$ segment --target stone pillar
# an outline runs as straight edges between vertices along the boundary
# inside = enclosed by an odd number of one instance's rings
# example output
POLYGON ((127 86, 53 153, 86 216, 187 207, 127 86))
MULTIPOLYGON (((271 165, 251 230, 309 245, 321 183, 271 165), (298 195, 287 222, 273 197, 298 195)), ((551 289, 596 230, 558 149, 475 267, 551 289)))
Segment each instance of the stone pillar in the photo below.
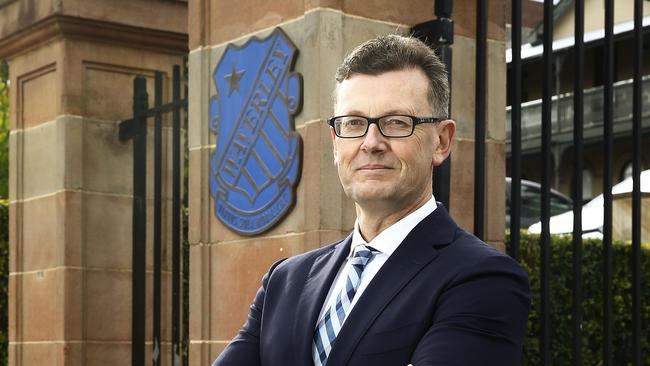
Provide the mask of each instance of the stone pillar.
MULTIPOLYGON (((344 237, 351 231, 355 216, 353 206, 342 191, 333 162, 329 132, 324 121, 332 112, 333 75, 346 53, 361 42, 379 34, 392 33, 406 34, 412 25, 433 19, 434 1, 411 1, 408 6, 392 1, 297 0, 278 2, 244 0, 233 6, 231 2, 220 0, 198 0, 190 3, 190 114, 189 137, 190 159, 189 195, 190 229, 190 365, 208 365, 229 342, 243 322, 262 276, 274 261, 312 249, 344 237), (214 217, 214 203, 209 189, 210 154, 217 143, 208 126, 209 97, 216 92, 210 76, 229 42, 242 46, 252 36, 265 37, 275 27, 281 27, 300 51, 294 68, 304 76, 302 113, 296 116, 296 129, 303 141, 303 164, 295 208, 282 222, 269 231, 255 237, 242 237, 229 230, 214 217)), ((454 3, 456 26, 454 47, 452 113, 458 124, 457 138, 453 151, 451 199, 451 213, 462 227, 472 229, 473 205, 474 113, 475 1, 463 0, 454 3)), ((490 1, 488 61, 487 195, 487 241, 502 248, 504 235, 505 115, 506 80, 505 55, 505 18, 504 1, 490 1)))
MULTIPOLYGON (((450 211, 451 215, 461 227, 471 232, 474 226, 473 217, 475 110, 475 72, 476 2, 472 0, 456 0, 454 4, 455 33, 454 37, 452 75, 452 118, 457 122, 457 130, 452 153, 452 162, 450 211)), ((505 134, 505 117, 506 95, 505 30, 506 0, 488 1, 486 104, 486 134, 485 221, 484 240, 501 251, 506 250, 503 243, 505 232, 505 159, 506 155, 505 134)))
MULTIPOLYGON (((131 143, 118 140, 118 121, 132 116, 132 80, 136 74, 145 74, 152 84, 154 69, 165 72, 165 95, 170 96, 172 64, 182 64, 187 49, 186 20, 187 6, 185 1, 21 0, 0 1, 0 56, 8 59, 10 70, 11 133, 10 138, 10 260, 9 365, 128 365, 131 361, 131 262, 132 152, 131 143)), ((169 364, 170 325, 168 320, 164 327, 163 364, 169 364)), ((147 319, 147 339, 151 341, 151 319, 147 319)), ((164 319, 171 318, 168 305, 163 310, 164 319)), ((153 295, 149 285, 147 291, 149 305, 153 295)), ((168 290, 162 297, 170 304, 170 294, 168 290)))

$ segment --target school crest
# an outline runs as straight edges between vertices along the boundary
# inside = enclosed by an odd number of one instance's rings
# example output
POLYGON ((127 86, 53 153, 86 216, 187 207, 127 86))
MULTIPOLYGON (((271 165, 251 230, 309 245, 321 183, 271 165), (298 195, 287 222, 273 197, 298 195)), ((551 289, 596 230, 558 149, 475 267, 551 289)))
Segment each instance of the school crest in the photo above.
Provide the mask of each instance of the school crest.
POLYGON ((258 234, 270 228, 289 212, 295 200, 295 188, 299 179, 301 160, 301 140, 294 127, 294 115, 299 112, 302 102, 302 76, 291 71, 297 54, 297 49, 278 27, 265 39, 253 38, 240 47, 229 44, 217 65, 212 76, 217 92, 211 97, 209 107, 210 131, 216 135, 216 148, 211 155, 210 189, 215 201, 215 214, 221 222, 236 232, 246 235, 258 234))

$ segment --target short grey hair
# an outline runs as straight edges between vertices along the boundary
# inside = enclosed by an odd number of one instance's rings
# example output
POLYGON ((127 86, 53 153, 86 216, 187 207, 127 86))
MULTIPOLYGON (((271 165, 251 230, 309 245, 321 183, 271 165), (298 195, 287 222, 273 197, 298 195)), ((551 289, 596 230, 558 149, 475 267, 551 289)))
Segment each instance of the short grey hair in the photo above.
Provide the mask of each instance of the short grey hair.
POLYGON ((391 71, 397 71, 411 69, 419 69, 423 71, 429 82, 429 88, 427 97, 436 117, 448 117, 449 96, 450 92, 446 67, 432 49, 416 38, 392 34, 380 36, 367 41, 356 47, 344 60, 337 70, 335 77, 338 85, 355 74, 376 75, 391 71))

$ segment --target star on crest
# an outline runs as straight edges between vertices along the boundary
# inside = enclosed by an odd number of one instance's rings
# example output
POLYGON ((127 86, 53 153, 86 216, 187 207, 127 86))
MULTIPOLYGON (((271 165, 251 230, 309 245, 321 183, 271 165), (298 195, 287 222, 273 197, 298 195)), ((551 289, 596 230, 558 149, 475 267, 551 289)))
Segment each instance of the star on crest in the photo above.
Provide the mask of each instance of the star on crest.
POLYGON ((234 89, 238 91, 236 92, 240 92, 239 86, 239 82, 245 72, 245 70, 239 70, 238 72, 235 64, 233 64, 231 73, 224 76, 225 79, 229 81, 229 87, 228 96, 230 96, 234 89))

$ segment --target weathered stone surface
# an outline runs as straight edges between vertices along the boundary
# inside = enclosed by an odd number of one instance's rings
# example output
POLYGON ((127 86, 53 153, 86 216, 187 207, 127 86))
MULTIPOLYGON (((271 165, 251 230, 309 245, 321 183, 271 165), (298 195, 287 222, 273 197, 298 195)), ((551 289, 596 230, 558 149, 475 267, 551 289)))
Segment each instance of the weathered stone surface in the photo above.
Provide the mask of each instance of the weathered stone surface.
POLYGON ((506 147, 504 142, 487 141, 486 146, 485 203, 485 220, 484 239, 491 243, 502 243, 505 239, 505 204, 506 200, 505 195, 505 151, 506 147))
POLYGON ((10 309, 9 316, 14 320, 15 332, 9 334, 15 336, 19 339, 9 339, 13 341, 29 341, 34 342, 64 339, 65 329, 64 292, 65 287, 64 282, 65 278, 64 269, 53 269, 12 275, 9 281, 14 283, 16 297, 10 298, 10 309))
MULTIPOLYGON (((454 2, 452 18, 455 22, 454 34, 472 38, 476 38, 476 1, 470 0, 459 0, 454 2)), ((487 38, 501 41, 505 40, 505 15, 506 8, 505 6, 506 0, 487 1, 487 38)))
POLYGON ((192 342, 189 346, 189 359, 191 360, 190 364, 195 365, 206 365, 211 364, 224 347, 221 347, 219 351, 214 353, 211 357, 210 350, 211 344, 206 342, 192 342))
POLYGON ((188 175, 188 209, 190 213, 188 220, 188 239, 190 244, 205 243, 209 242, 209 221, 215 216, 211 211, 211 199, 209 184, 209 177, 210 171, 209 164, 209 154, 211 149, 207 147, 205 148, 194 149, 189 152, 189 171, 193 173, 188 175))
MULTIPOLYGON (((12 169, 16 176, 11 182, 12 200, 34 198, 64 189, 78 189, 83 188, 90 191, 106 193, 131 194, 133 182, 132 171, 133 156, 132 143, 119 141, 119 125, 113 122, 69 116, 61 116, 53 121, 23 130, 18 130, 10 135, 10 143, 14 148, 11 159, 15 164, 12 169), (24 175, 30 172, 39 172, 38 179, 26 179, 24 175)), ((147 197, 153 197, 153 179, 154 165, 153 142, 153 125, 147 135, 147 174, 148 178, 147 197)), ((172 165, 171 152, 162 155, 162 174, 166 178, 163 182, 163 197, 171 198, 171 173, 172 165)), ((171 150, 171 129, 166 126, 163 130, 163 151, 171 150)))
POLYGON ((17 32, 23 31, 36 23, 54 15, 65 15, 74 17, 85 18, 171 32, 187 33, 187 5, 185 1, 147 1, 113 0, 109 7, 103 0, 22 0, 10 2, 6 5, 1 3, 4 7, 0 13, 0 39, 17 32), (155 8, 156 16, 146 16, 155 8))
POLYGON ((476 68, 474 62, 476 55, 476 49, 474 40, 466 37, 458 36, 454 38, 454 44, 452 48, 452 69, 451 118, 456 121, 456 133, 455 137, 461 139, 474 139, 475 135, 475 74, 476 68))
MULTIPOLYGON (((84 339, 88 341, 123 342, 129 342, 131 338, 132 306, 132 271, 104 270, 88 270, 83 272, 85 277, 84 292, 84 326, 85 330, 84 339)), ((153 285, 153 274, 149 271, 146 275, 146 303, 146 316, 145 336, 148 341, 153 338, 152 333, 153 285)), ((167 319, 171 319, 171 306, 162 306, 161 336, 163 341, 170 340, 171 325, 167 319)), ((161 300, 163 304, 171 304, 171 275, 167 272, 161 276, 161 300)))
POLYGON ((487 66, 486 83, 487 87, 486 94, 487 109, 486 122, 486 139, 505 142, 506 136, 505 122, 506 116, 505 110, 507 102, 506 90, 507 70, 505 59, 505 43, 501 41, 496 41, 488 40, 487 45, 487 58, 488 62, 487 66))
POLYGON ((333 233, 312 232, 263 238, 259 237, 212 245, 210 247, 210 256, 211 268, 209 272, 210 278, 210 322, 210 340, 227 341, 231 339, 244 322, 250 305, 256 292, 260 285, 262 277, 273 263, 279 259, 298 254, 319 247, 322 241, 331 238, 333 233), (245 261, 247 266, 240 265, 245 261))
MULTIPOLYGON (((239 7, 233 7, 221 0, 201 0, 191 2, 189 11, 190 25, 190 50, 201 46, 218 44, 289 21, 312 12, 324 9, 337 11, 347 15, 364 18, 377 23, 390 23, 394 26, 398 24, 409 26, 435 19, 434 2, 423 0, 410 1, 408 6, 387 0, 371 1, 336 0, 313 0, 301 1, 295 0, 284 2, 280 5, 267 3, 260 0, 246 0, 242 6, 250 11, 241 12, 239 7)), ((455 34, 475 38, 476 2, 465 0, 455 4, 452 16, 456 23, 455 34)), ((488 2, 488 38, 500 40, 505 40, 505 0, 488 2)))
MULTIPOLYGON (((476 54, 475 40, 460 36, 455 38, 455 42, 453 46, 452 69, 452 103, 451 114, 457 125, 456 137, 468 139, 475 139, 475 122, 476 118, 475 99, 476 68, 475 64, 476 54)), ((485 113, 486 123, 486 138, 492 140, 505 141, 506 74, 505 53, 505 44, 500 41, 488 40, 487 44, 486 91, 486 109, 485 113)))
POLYGON ((209 120, 208 116, 209 108, 209 97, 215 92, 211 75, 214 70, 215 65, 211 64, 212 54, 211 49, 203 49, 193 50, 188 56, 189 72, 188 105, 189 120, 188 123, 188 146, 190 150, 209 145, 211 140, 211 134, 209 128, 209 120))
POLYGON ((190 278, 193 278, 189 285, 189 297, 191 300, 189 304, 189 336, 191 340, 209 340, 210 308, 210 287, 211 277, 210 273, 211 269, 210 252, 210 247, 203 245, 191 245, 189 250, 190 260, 190 278))
MULTIPOLYGON (((84 250, 85 254, 83 266, 94 268, 117 269, 126 270, 132 268, 132 214, 133 198, 128 196, 85 193, 83 197, 83 210, 84 250), (103 207, 101 211, 94 208, 103 207)), ((171 235, 168 229, 164 229, 161 235, 162 254, 162 270, 171 270, 171 235)), ((148 270, 153 269, 153 225, 147 225, 146 237, 147 241, 146 252, 147 259, 146 264, 148 270)), ((169 228, 171 224, 171 219, 168 214, 171 209, 171 200, 163 200, 162 205, 163 212, 162 228, 169 228)), ((153 223, 153 200, 147 200, 147 223, 153 223)))
POLYGON ((77 342, 36 342, 38 343, 16 344, 9 344, 9 360, 8 365, 12 366, 23 365, 41 365, 72 366, 84 364, 83 359, 83 345, 77 342))
POLYGON ((65 264, 65 249, 64 220, 65 204, 62 195, 55 194, 23 203, 22 228, 21 242, 22 250, 21 266, 23 271, 41 270, 65 264))
POLYGON ((10 201, 16 201, 20 199, 28 199, 53 193, 65 188, 79 188, 81 184, 81 176, 83 159, 79 159, 83 142, 81 138, 82 126, 79 120, 73 117, 64 116, 46 123, 40 124, 26 130, 13 130, 9 137, 10 149, 10 201), (38 173, 38 178, 30 179, 30 173, 38 173))
POLYGON ((160 53, 152 50, 135 47, 125 47, 111 44, 95 43, 84 40, 68 40, 66 44, 66 53, 76 62, 69 62, 65 72, 66 82, 63 91, 64 113, 105 120, 120 120, 132 118, 133 84, 134 77, 141 75, 147 79, 147 89, 149 97, 149 106, 154 106, 154 73, 157 69, 163 73, 163 102, 170 101, 172 93, 172 69, 174 64, 183 65, 183 53, 160 53), (105 98, 108 94, 112 98, 105 98))
MULTIPOLYGON (((474 223, 474 182, 475 178, 474 169, 474 140, 459 139, 454 142, 452 150, 451 188, 450 209, 451 215, 459 226, 468 231, 473 233, 474 223)), ((489 141, 486 144, 485 194, 484 239, 490 242, 503 242, 505 231, 505 190, 504 186, 505 176, 505 143, 489 141)))
POLYGON ((85 364, 92 365, 110 366, 111 365, 127 365, 131 364, 131 344, 126 342, 101 342, 93 341, 95 342, 90 342, 85 345, 86 351, 85 364))
POLYGON ((22 155, 21 163, 17 168, 18 177, 16 190, 21 193, 20 199, 31 198, 48 194, 63 189, 65 162, 63 156, 65 152, 65 132, 60 123, 54 121, 30 129, 27 133, 14 134, 10 137, 23 140, 15 144, 22 146, 22 151, 18 152, 22 155), (34 174, 33 179, 30 174, 34 174))
POLYGON ((453 142, 451 156, 451 167, 450 188, 451 192, 450 197, 450 205, 449 210, 451 215, 460 227, 470 232, 473 232, 474 192, 474 141, 469 139, 459 138, 453 142))
MULTIPOLYGON (((83 143, 83 165, 78 167, 79 175, 83 177, 83 185, 86 190, 99 193, 131 195, 133 191, 133 141, 119 141, 119 124, 116 122, 87 119, 83 119, 84 128, 80 139, 83 143)), ((162 132, 162 152, 161 173, 163 178, 161 195, 163 199, 170 199, 172 195, 172 156, 171 152, 172 144, 172 132, 170 127, 163 127, 162 132)), ((154 198, 154 125, 149 125, 146 138, 147 148, 146 174, 147 178, 146 198, 154 198)))
POLYGON ((14 107, 10 108, 10 127, 12 131, 30 127, 53 120, 61 113, 60 97, 62 88, 61 83, 62 72, 61 67, 61 60, 63 53, 63 42, 59 40, 50 43, 40 48, 31 50, 9 60, 11 68, 10 82, 13 87, 9 89, 10 105, 14 107))

